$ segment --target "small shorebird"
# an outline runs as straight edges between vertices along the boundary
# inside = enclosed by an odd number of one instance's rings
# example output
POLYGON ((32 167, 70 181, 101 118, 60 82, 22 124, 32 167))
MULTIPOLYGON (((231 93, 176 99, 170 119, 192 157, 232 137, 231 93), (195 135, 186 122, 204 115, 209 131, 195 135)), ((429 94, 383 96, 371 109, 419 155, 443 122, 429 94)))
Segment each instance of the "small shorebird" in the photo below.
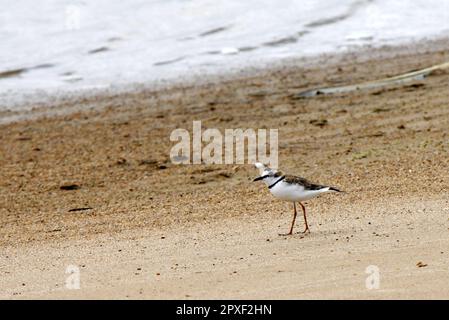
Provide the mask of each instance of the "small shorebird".
POLYGON ((296 201, 301 205, 304 217, 305 227, 304 233, 308 231, 310 232, 307 221, 305 206, 300 202, 314 198, 321 194, 333 191, 338 192, 342 192, 336 188, 322 185, 314 184, 303 178, 291 175, 285 175, 281 172, 270 168, 260 163, 256 163, 255 166, 260 170, 260 176, 254 179, 253 181, 264 181, 273 195, 277 198, 286 201, 293 202, 294 212, 293 219, 289 233, 279 235, 292 235, 297 214, 296 207, 296 201))

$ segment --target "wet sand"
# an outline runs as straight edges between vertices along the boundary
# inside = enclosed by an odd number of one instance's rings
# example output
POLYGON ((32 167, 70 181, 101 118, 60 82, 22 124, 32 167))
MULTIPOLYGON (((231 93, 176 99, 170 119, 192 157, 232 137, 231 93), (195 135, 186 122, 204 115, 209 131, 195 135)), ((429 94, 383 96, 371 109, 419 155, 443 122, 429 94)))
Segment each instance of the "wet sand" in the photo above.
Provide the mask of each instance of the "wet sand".
MULTIPOLYGON (((449 61, 449 51, 428 48, 428 52, 392 48, 330 59, 323 57, 306 68, 291 64, 258 73, 201 85, 187 84, 164 89, 74 97, 54 103, 64 113, 0 125, 0 297, 5 298, 423 298, 449 298, 449 196, 449 107, 448 70, 439 70, 423 80, 392 87, 308 98, 296 98, 298 92, 315 87, 344 85, 384 78, 449 61), (319 183, 336 185, 348 193, 328 195, 306 202, 311 234, 280 237, 278 233, 287 231, 292 214, 290 205, 274 199, 263 185, 250 182, 258 173, 251 165, 174 165, 169 160, 171 130, 178 128, 191 129, 193 120, 201 120, 204 128, 279 128, 279 162, 282 169, 319 183), (65 284, 67 265, 79 266, 81 273, 81 290, 66 290, 65 284), (366 267, 376 265, 380 272, 380 289, 368 290, 365 285, 366 267)), ((302 219, 297 219, 296 231, 302 230, 302 219)))

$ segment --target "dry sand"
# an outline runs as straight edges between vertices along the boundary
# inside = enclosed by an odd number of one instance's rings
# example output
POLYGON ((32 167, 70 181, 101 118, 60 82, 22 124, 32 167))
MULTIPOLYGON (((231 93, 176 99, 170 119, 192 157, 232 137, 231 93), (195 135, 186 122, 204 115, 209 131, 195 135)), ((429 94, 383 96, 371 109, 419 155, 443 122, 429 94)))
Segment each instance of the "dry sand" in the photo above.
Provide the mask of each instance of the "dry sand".
MULTIPOLYGON (((294 93, 316 86, 349 84, 386 77, 448 61, 449 52, 442 50, 417 51, 384 49, 391 53, 386 56, 375 50, 363 58, 355 54, 305 67, 287 65, 255 75, 210 84, 177 86, 165 89, 71 98, 56 104, 65 114, 0 125, 0 298, 12 298, 351 298, 449 298, 449 98, 449 71, 436 71, 427 79, 402 86, 305 99, 294 99, 294 93), (311 234, 282 237, 277 234, 288 230, 292 212, 291 206, 273 198, 262 184, 250 182, 258 173, 251 165, 174 165, 169 161, 170 133, 175 128, 191 129, 193 120, 202 120, 204 128, 279 128, 279 159, 282 170, 344 189, 348 193, 328 195, 306 202, 311 234), (65 289, 67 265, 79 266, 81 274, 81 290, 65 289), (365 269, 371 265, 378 266, 380 274, 380 289, 367 290, 365 269), (62 190, 61 186, 77 185, 76 190, 62 190), (68 211, 82 207, 92 209, 81 211, 68 211)), ((302 230, 302 219, 297 219, 296 231, 302 230)))

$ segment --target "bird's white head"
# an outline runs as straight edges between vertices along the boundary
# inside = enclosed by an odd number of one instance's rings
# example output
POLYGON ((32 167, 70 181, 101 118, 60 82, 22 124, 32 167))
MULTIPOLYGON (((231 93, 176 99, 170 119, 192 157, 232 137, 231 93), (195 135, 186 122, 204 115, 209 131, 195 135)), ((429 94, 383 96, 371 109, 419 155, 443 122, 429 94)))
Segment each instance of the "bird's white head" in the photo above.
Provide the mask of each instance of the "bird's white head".
POLYGON ((270 170, 272 170, 263 164, 264 163, 257 162, 256 161, 255 166, 258 170, 259 168, 259 172, 261 176, 266 169, 270 170))
POLYGON ((279 171, 272 169, 259 162, 258 162, 254 164, 259 170, 260 176, 254 179, 253 181, 263 181, 268 185, 270 185, 276 181, 282 175, 279 171))

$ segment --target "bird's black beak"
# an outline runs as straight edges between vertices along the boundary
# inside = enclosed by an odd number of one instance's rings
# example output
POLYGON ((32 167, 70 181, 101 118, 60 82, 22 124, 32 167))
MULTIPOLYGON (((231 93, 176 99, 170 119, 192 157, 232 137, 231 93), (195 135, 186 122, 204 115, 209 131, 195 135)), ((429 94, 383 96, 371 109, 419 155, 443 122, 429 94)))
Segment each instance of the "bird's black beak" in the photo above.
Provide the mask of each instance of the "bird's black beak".
POLYGON ((259 181, 264 179, 269 176, 267 175, 263 175, 265 176, 261 176, 254 179, 253 182, 259 181))

